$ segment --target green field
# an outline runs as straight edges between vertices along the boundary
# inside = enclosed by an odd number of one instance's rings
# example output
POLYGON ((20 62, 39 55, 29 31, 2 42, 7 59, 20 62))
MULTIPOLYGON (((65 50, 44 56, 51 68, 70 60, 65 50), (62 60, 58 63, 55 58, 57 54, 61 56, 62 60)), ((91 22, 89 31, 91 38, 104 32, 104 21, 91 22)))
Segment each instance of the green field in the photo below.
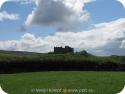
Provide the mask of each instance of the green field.
POLYGON ((123 87, 125 84, 125 73, 123 72, 85 72, 75 72, 77 71, 71 72, 63 72, 59 71, 61 72, 39 72, 29 73, 11 74, 0 74, 0 84, 4 90, 10 94, 115 94, 119 92, 123 89, 123 87), (42 93, 45 92, 47 93, 42 93), (55 93, 58 92, 60 93, 55 93), (82 93, 77 93, 80 92, 82 93), (60 88, 60 92, 59 90, 60 88), (55 90, 57 91, 54 91, 55 90))

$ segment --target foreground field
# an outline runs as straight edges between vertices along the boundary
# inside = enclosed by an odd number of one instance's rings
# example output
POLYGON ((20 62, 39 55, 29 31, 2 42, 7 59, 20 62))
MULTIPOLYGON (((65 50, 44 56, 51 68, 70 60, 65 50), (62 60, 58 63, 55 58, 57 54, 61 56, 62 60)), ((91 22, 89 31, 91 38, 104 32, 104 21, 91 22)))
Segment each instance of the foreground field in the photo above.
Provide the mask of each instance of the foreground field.
POLYGON ((10 94, 115 94, 119 92, 123 89, 123 87, 125 84, 125 73, 123 72, 39 72, 35 73, 30 73, 12 74, 0 74, 0 83, 3 89, 10 94), (54 90, 57 89, 59 89, 58 90, 54 90), (59 91, 60 88, 61 91, 59 91), (44 93, 45 92, 47 93, 44 93))

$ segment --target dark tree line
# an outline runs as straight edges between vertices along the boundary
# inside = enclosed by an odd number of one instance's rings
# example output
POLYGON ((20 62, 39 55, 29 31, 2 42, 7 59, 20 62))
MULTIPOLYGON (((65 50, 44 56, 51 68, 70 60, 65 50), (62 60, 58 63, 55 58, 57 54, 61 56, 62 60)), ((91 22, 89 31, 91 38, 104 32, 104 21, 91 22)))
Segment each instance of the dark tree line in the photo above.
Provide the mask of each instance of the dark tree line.
POLYGON ((47 71, 125 71, 125 64, 118 64, 110 62, 105 62, 101 63, 103 62, 98 63, 100 62, 95 62, 83 60, 30 60, 32 61, 28 60, 30 61, 16 61, 0 62, 0 73, 11 73, 26 72, 30 72, 47 71))

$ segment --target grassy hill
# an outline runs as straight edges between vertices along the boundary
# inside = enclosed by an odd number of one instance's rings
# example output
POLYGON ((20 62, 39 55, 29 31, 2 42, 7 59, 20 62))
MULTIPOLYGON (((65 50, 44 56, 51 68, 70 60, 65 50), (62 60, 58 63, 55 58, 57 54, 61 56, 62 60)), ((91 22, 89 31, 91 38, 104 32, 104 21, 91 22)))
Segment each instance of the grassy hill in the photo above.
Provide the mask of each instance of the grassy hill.
POLYGON ((38 71, 48 71, 55 70, 60 71, 64 70, 69 71, 74 70, 72 71, 81 70, 79 71, 83 70, 87 71, 87 70, 91 71, 95 70, 93 71, 124 71, 125 69, 125 56, 105 56, 101 57, 92 55, 88 53, 85 51, 73 53, 58 54, 50 53, 42 54, 44 53, 36 53, 28 52, 10 51, 0 51, 0 73, 18 72, 38 71))
POLYGON ((73 53, 58 54, 50 53, 36 53, 32 52, 16 51, 6 51, 0 50, 0 61, 3 62, 1 61, 6 61, 10 62, 15 60, 16 61, 23 61, 21 60, 26 61, 31 60, 35 61, 33 60, 63 60, 61 59, 66 60, 83 60, 97 62, 103 63, 104 62, 120 63, 123 64, 125 63, 125 56, 115 56, 117 55, 109 56, 95 56, 90 54, 85 51, 73 53))

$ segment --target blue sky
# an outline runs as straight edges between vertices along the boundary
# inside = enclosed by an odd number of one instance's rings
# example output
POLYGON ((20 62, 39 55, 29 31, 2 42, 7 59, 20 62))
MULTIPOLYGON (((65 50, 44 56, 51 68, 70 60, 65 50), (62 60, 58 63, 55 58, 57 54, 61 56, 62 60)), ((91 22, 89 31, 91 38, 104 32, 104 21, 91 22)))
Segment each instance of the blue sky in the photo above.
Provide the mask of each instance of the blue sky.
POLYGON ((86 9, 91 13, 91 17, 92 23, 96 24, 94 23, 100 23, 109 21, 116 20, 116 19, 125 17, 125 13, 124 8, 122 4, 115 0, 97 0, 96 2, 90 3, 86 5, 86 9))
MULTIPOLYGON (((26 19, 29 14, 30 13, 31 13, 33 8, 35 8, 35 4, 34 3, 28 4, 21 4, 18 2, 6 2, 2 7, 0 11, 6 11, 10 13, 18 13, 20 18, 18 18, 20 19, 15 21, 11 20, 5 20, 0 22, 0 40, 4 40, 17 39, 25 33, 26 32, 20 32, 20 28, 24 23, 26 19)), ((95 24, 104 22, 108 22, 116 19, 125 17, 125 12, 123 7, 122 4, 121 4, 115 0, 98 0, 95 2, 89 3, 85 5, 86 10, 90 12, 91 13, 91 17, 89 25, 90 24, 95 24)), ((28 28, 27 31, 28 32, 35 34, 37 36, 47 36, 48 34, 52 34, 57 31, 56 30, 54 27, 46 27, 35 26, 28 28)))
MULTIPOLYGON (((13 2, 7 2, 1 7, 0 12, 0 13, 5 15, 4 11, 8 15, 12 14, 15 18, 14 14, 18 14, 18 18, 12 19, 12 17, 10 18, 4 18, 2 15, 3 19, 0 22, 0 45, 6 45, 6 47, 0 47, 0 49, 9 50, 18 50, 41 52, 45 52, 42 50, 50 51, 49 47, 47 46, 52 47, 56 45, 60 46, 60 44, 70 45, 77 49, 77 50, 82 49, 84 49, 91 52, 91 53, 99 55, 103 55, 102 52, 105 55, 112 54, 116 54, 121 55, 124 47, 124 39, 123 35, 123 31, 118 31, 124 29, 123 26, 124 25, 125 11, 123 5, 116 0, 98 0, 89 2, 87 1, 83 3, 83 1, 81 0, 83 9, 81 13, 81 11, 79 5, 77 5, 78 1, 76 4, 76 8, 74 5, 75 10, 71 9, 71 11, 66 7, 62 5, 63 0, 55 3, 53 0, 39 0, 39 4, 37 5, 36 6, 35 2, 25 4, 21 4, 21 0, 20 2, 11 1, 13 2), (81 38, 77 43, 82 46, 80 47, 82 48, 76 47, 75 43, 71 43, 71 41, 66 41, 67 36, 69 33, 67 32, 71 32, 69 36, 77 36, 77 38, 81 38), (100 34, 99 30, 102 30, 102 35, 104 32, 104 39, 101 41, 97 42, 98 46, 95 46, 95 41, 101 39, 96 39, 97 37, 100 38, 100 34), (32 48, 32 44, 36 44, 38 49, 38 44, 36 43, 41 43, 40 47, 38 51, 34 48, 32 48), (15 48, 13 48, 18 46, 16 45, 23 45, 23 44, 27 45, 28 45, 29 48, 31 45, 31 49, 23 49, 27 47, 22 46, 22 49, 21 47, 15 48), (47 1, 53 1, 49 3, 53 4, 54 5, 49 7, 47 6, 46 8, 47 1), (25 36, 28 36, 28 40, 30 37, 33 42, 34 43, 27 42, 27 37, 25 36), (54 10, 59 11, 60 8, 63 13, 59 12, 60 13, 54 13, 54 10), (21 31, 21 29, 24 25, 26 30, 27 31, 21 31), (80 29, 77 28, 74 32, 74 27, 83 27, 80 29), (110 36, 106 39, 105 38, 105 33, 110 35, 106 35, 106 36, 110 36), (114 34, 112 37, 110 34, 110 30, 114 34), (30 22, 28 26, 26 26, 26 22, 30 22), (70 17, 73 17, 73 20, 69 20, 70 17), (67 20, 63 20, 63 16, 65 19, 65 15, 67 20), (110 28, 114 26, 118 28, 114 28, 116 29, 110 28), (70 12, 72 13, 73 10, 73 16, 71 16, 70 12), (56 43, 52 43, 52 40, 57 42, 56 43), (117 50, 119 51, 115 53, 114 49, 117 50), (10 42, 9 46, 7 45, 9 40, 10 42), (90 44, 85 44, 86 42, 90 42, 90 44), (117 34, 122 34, 119 36, 115 35, 117 34), (105 49, 105 47, 109 47, 109 49, 105 49), (95 31, 98 34, 94 34, 95 31), (62 30, 66 32, 59 31, 62 30), (55 8, 56 9, 51 9, 51 8, 55 8), (105 31, 109 31, 109 32, 105 32, 105 31), (119 48, 119 47, 123 47, 123 48, 119 48), (94 52, 91 50, 95 50, 94 52), (79 9, 78 11, 77 6, 79 9), (31 17, 28 16, 31 15, 31 17), (17 43, 20 42, 20 44, 17 43), (46 13, 44 14, 41 13, 46 13), (57 16, 59 15, 60 17, 57 16), (68 26, 68 31, 67 29, 68 26), (87 34, 86 32, 87 29, 87 34), (94 40, 92 41, 89 40, 94 40)), ((72 40, 76 39, 76 41, 77 41, 76 37, 72 37, 68 40, 72 40)), ((38 2, 37 0, 35 1, 38 2)))

